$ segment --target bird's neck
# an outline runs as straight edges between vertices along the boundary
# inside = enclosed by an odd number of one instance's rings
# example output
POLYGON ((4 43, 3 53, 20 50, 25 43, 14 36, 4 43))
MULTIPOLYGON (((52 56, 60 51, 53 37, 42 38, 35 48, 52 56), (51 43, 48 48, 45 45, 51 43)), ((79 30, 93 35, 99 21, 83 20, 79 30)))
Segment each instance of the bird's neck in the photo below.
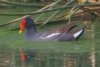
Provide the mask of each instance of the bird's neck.
POLYGON ((33 35, 37 33, 36 28, 32 27, 26 29, 26 34, 29 35, 33 35))

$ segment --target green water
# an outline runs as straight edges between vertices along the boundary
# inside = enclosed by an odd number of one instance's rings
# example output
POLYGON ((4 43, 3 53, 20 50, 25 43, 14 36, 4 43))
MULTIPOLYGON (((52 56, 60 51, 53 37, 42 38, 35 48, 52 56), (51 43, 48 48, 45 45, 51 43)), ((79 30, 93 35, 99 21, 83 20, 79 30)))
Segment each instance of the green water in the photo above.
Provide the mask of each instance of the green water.
MULTIPOLYGON (((93 67, 92 64, 95 64, 95 63, 91 61, 93 60, 89 58, 93 55, 94 55, 97 57, 93 59, 95 60, 96 58, 96 65, 99 66, 99 62, 100 60, 98 60, 100 54, 99 53, 100 48, 99 47, 99 23, 100 25, 99 21, 97 21, 92 24, 95 27, 92 29, 90 24, 88 27, 89 31, 86 30, 81 38, 77 41, 73 41, 67 42, 69 41, 63 42, 33 42, 27 41, 24 39, 24 35, 25 31, 21 34, 18 33, 18 30, 12 31, 7 31, 7 30, 19 27, 20 21, 17 21, 17 22, 7 26, 1 27, 0 28, 0 67, 93 67), (21 50, 24 50, 25 54, 26 58, 27 57, 25 62, 21 62, 20 58, 21 52, 21 50), (91 54, 94 52, 96 54, 91 54)), ((37 9, 29 8, 18 8, 14 9, 10 8, 8 9, 0 8, 0 13, 20 13, 34 11, 38 9, 36 8, 37 9)), ((0 25, 3 24, 4 24, 16 18, 21 17, 19 16, 0 16, 0 25)), ((39 31, 50 29, 56 27, 62 26, 65 24, 53 24, 55 25, 51 24, 53 25, 46 25, 41 27, 37 27, 39 31)), ((34 15, 36 16, 30 16, 34 19, 39 15, 34 15)), ((45 15, 46 17, 49 15, 45 15)), ((46 18, 41 18, 44 19, 46 18)), ((81 22, 80 24, 82 24, 81 22)))

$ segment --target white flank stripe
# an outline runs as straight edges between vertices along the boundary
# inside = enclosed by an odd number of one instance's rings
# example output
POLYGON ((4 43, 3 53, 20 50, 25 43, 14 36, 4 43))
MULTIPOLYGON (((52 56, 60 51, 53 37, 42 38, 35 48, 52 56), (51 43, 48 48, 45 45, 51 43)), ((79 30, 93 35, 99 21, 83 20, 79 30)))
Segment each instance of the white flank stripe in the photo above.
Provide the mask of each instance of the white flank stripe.
POLYGON ((43 38, 42 36, 43 40, 44 39, 53 37, 59 35, 61 33, 55 33, 50 35, 49 35, 43 38))

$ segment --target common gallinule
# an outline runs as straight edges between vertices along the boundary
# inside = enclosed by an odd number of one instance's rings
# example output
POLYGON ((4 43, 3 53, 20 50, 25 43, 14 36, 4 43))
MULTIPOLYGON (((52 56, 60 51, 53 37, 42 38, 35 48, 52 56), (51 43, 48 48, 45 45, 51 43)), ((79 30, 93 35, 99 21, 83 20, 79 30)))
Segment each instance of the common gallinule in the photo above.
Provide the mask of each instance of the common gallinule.
POLYGON ((41 32, 37 32, 36 27, 34 21, 30 18, 28 17, 26 18, 22 20, 21 19, 21 24, 19 33, 21 33, 24 28, 26 29, 26 39, 34 41, 44 40, 53 41, 70 41, 79 39, 79 38, 83 33, 85 29, 85 26, 83 26, 79 28, 77 28, 78 26, 73 23, 68 24, 65 26, 61 28, 57 29, 55 29, 47 31, 41 32))

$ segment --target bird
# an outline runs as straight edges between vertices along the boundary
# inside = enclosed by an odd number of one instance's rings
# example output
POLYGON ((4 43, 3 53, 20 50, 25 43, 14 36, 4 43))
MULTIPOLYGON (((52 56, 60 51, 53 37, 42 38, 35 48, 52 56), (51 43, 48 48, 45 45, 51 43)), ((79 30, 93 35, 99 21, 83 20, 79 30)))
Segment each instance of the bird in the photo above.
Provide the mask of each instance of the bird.
POLYGON ((73 23, 66 24, 64 27, 52 29, 48 31, 43 31, 41 32, 37 31, 36 26, 34 20, 29 17, 27 17, 23 19, 22 18, 20 26, 19 33, 23 33, 21 32, 25 29, 26 30, 25 35, 25 39, 29 40, 30 41, 73 41, 78 40, 85 30, 85 27, 87 26, 82 26, 78 28, 78 25, 77 25, 73 23))

